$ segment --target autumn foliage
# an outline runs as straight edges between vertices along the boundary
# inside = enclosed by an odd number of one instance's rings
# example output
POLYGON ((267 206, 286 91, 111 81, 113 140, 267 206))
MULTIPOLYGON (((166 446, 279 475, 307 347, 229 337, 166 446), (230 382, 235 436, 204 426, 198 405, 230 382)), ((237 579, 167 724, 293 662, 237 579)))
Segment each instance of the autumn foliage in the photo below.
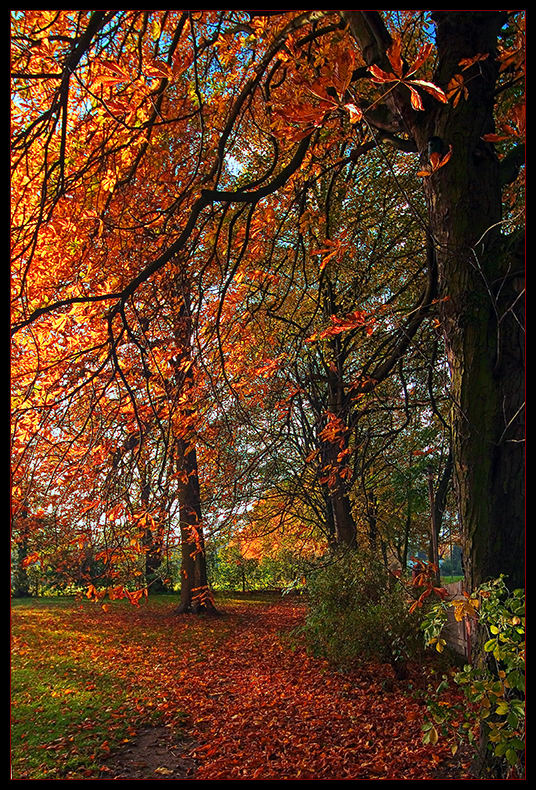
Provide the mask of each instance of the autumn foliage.
MULTIPOLYGON (((467 584, 507 572, 521 587, 523 447, 524 15, 522 11, 191 10, 179 9, 54 10, 26 9, 11 12, 11 476, 12 592, 17 599, 64 593, 83 597, 92 650, 94 634, 149 619, 157 634, 151 661, 111 643, 96 654, 98 664, 134 661, 143 686, 154 683, 154 705, 165 718, 174 706, 189 709, 200 741, 198 778, 426 778, 439 758, 418 750, 407 724, 418 719, 417 707, 370 696, 356 674, 348 698, 320 662, 306 657, 300 665, 273 639, 277 618, 290 624, 304 612, 289 605, 276 606, 254 624, 242 611, 231 615, 237 631, 222 649, 208 641, 205 672, 187 657, 165 692, 176 658, 155 622, 150 596, 175 593, 177 634, 188 631, 182 614, 218 615, 212 580, 246 586, 247 562, 272 568, 261 583, 288 590, 307 590, 314 573, 340 556, 369 556, 375 591, 358 610, 371 615, 372 646, 363 639, 360 657, 398 667, 394 652, 406 638, 397 627, 420 615, 443 590, 439 581, 441 557, 463 548, 467 584), (417 577, 410 591, 411 556, 418 552, 417 577), (380 740, 401 738, 395 757, 380 740), (330 754, 322 749, 330 720, 330 754), (291 718, 291 692, 301 713, 291 718)), ((326 605, 339 626, 338 604, 358 577, 361 595, 370 582, 354 569, 326 605)))
MULTIPOLYGON (((68 583, 137 590, 169 575, 160 570, 186 540, 199 561, 204 551, 204 532, 240 524, 248 501, 261 499, 275 481, 286 507, 305 490, 312 540, 353 544, 358 526, 349 500, 382 476, 364 456, 371 424, 386 398, 395 417, 385 435, 387 441, 405 425, 388 382, 396 371, 409 411, 407 373, 397 367, 404 355, 415 372, 420 362, 407 354, 412 337, 428 347, 444 323, 435 314, 450 297, 436 294, 435 271, 418 221, 422 178, 431 183, 451 166, 455 148, 424 152, 420 141, 398 136, 375 116, 380 107, 408 101, 416 123, 451 102, 455 109, 470 101, 475 74, 489 65, 487 51, 459 58, 446 86, 434 72, 435 49, 423 15, 405 11, 386 18, 384 64, 371 63, 353 15, 325 12, 59 11, 25 10, 12 13, 12 372, 14 537, 23 570, 34 565, 68 583), (335 517, 313 515, 323 497, 335 517), (393 179, 382 174, 388 144, 393 179), (405 203, 411 208, 392 221, 390 212, 405 203)), ((522 70, 523 19, 513 15, 511 29, 497 56, 505 91, 518 84, 522 70)), ((514 87, 509 106, 501 105, 500 134, 483 135, 482 140, 515 143, 523 132, 523 99, 514 87)), ((432 400, 436 410, 443 397, 440 381, 432 400)))
MULTIPOLYGON (((263 779, 358 779, 411 777, 415 779, 434 778, 441 769, 449 776, 450 747, 446 742, 437 746, 423 744, 420 727, 426 710, 418 696, 407 696, 407 689, 394 680, 389 666, 374 663, 343 676, 329 668, 326 660, 311 657, 295 642, 293 650, 281 636, 302 623, 304 605, 293 602, 240 603, 236 601, 223 603, 227 617, 207 622, 184 619, 174 625, 174 639, 169 638, 169 606, 146 605, 140 610, 115 601, 106 613, 88 602, 63 609, 15 610, 16 639, 14 647, 17 664, 25 667, 36 661, 46 678, 51 660, 57 664, 56 686, 47 693, 55 693, 68 711, 86 694, 85 685, 92 685, 94 694, 98 693, 101 671, 113 681, 109 703, 121 702, 105 729, 98 713, 75 724, 72 733, 91 734, 95 760, 92 768, 84 768, 84 754, 76 754, 68 737, 51 743, 46 735, 31 757, 18 748, 17 776, 24 779, 29 764, 42 779, 112 778, 107 768, 111 751, 132 746, 145 721, 158 721, 188 732, 188 742, 173 744, 174 753, 189 753, 193 773, 182 777, 170 775, 165 763, 157 766, 162 771, 143 778, 194 778, 198 780, 263 779), (87 678, 70 670, 72 659, 91 655, 87 678), (51 642, 54 632, 62 635, 59 643, 51 642)), ((23 728, 18 707, 13 710, 15 727, 23 728)), ((415 672, 416 688, 423 684, 422 668, 415 672)), ((458 778, 465 768, 457 761, 458 778)))

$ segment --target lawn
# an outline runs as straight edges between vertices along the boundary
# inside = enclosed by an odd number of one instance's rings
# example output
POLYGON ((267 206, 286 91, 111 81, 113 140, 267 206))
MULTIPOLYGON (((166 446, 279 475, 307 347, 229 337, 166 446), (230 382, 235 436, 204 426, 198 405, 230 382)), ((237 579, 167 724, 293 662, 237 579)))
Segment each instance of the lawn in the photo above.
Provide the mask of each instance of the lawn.
MULTIPOLYGON (((169 638, 171 600, 169 596, 157 596, 145 607, 136 608, 123 601, 109 602, 107 611, 89 601, 59 598, 15 600, 12 609, 12 762, 13 778, 36 779, 93 776, 107 755, 134 735, 141 725, 162 720, 168 709, 165 693, 161 689, 171 665, 165 668, 160 664, 164 656, 175 666, 202 659, 207 646, 214 646, 223 635, 224 629, 215 630, 192 621, 185 627, 173 629, 173 640, 169 638)), ((184 717, 180 708, 173 708, 173 719, 178 724, 184 717)))
MULTIPOLYGON (((422 743, 423 706, 414 691, 423 677, 418 667, 412 681, 394 683, 388 666, 372 666, 342 675, 331 670, 322 660, 312 658, 285 637, 303 618, 303 605, 297 600, 253 596, 223 597, 217 601, 223 616, 211 618, 172 614, 175 599, 159 595, 135 607, 123 601, 109 602, 107 610, 88 600, 54 599, 12 602, 12 779, 107 779, 110 761, 128 747, 131 756, 139 733, 166 726, 177 744, 188 738, 189 757, 196 763, 194 779, 287 779, 440 778, 449 768, 450 747, 445 743, 433 747, 422 743)), ((156 774, 139 778, 175 778, 163 761, 156 774)), ((457 765, 457 779, 465 768, 457 765)))

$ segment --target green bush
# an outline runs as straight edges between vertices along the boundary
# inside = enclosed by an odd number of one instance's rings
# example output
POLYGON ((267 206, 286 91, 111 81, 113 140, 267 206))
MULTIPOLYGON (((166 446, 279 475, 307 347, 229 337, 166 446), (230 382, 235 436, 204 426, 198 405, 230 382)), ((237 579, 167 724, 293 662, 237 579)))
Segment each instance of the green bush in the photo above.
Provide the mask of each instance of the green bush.
POLYGON ((436 743, 440 735, 452 737, 456 747, 467 740, 475 749, 475 760, 483 773, 488 772, 499 778, 519 778, 523 776, 525 741, 525 593, 521 588, 509 592, 503 576, 482 585, 464 600, 436 604, 427 613, 422 625, 427 645, 438 645, 441 632, 446 622, 448 606, 455 606, 457 620, 470 619, 478 638, 473 662, 454 674, 453 681, 463 690, 464 702, 458 706, 445 705, 442 693, 449 689, 449 679, 446 675, 437 689, 430 690, 427 702, 429 717, 425 725, 424 741, 436 743))
POLYGON ((378 661, 391 664, 398 679, 405 677, 407 660, 419 654, 422 648, 419 638, 419 616, 409 612, 407 592, 399 580, 390 573, 379 559, 369 553, 348 551, 334 556, 308 577, 309 608, 302 631, 308 648, 313 655, 326 658, 333 664, 341 668, 368 661, 378 661))

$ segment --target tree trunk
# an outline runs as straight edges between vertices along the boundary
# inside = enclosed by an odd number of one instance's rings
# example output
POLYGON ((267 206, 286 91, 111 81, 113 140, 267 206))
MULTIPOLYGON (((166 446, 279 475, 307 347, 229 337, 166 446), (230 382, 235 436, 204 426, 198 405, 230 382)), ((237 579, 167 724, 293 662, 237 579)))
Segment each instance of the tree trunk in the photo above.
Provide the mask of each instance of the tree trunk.
POLYGON ((31 597, 30 586, 30 582, 26 566, 24 561, 28 555, 28 543, 27 539, 24 535, 16 544, 16 561, 13 576, 13 597, 31 597))
POLYGON ((369 541, 370 549, 375 553, 377 549, 378 530, 377 521, 377 516, 378 500, 373 490, 366 490, 366 514, 369 530, 369 541))
MULTIPOLYGON (((165 586, 162 581, 159 571, 162 561, 162 545, 158 535, 147 524, 143 537, 143 544, 145 552, 145 580, 148 594, 157 594, 165 591, 165 586)), ((141 483, 141 492, 140 503, 142 512, 148 510, 150 493, 151 489, 149 468, 147 464, 141 464, 139 468, 141 483)))
POLYGON ((440 582, 439 555, 439 545, 440 535, 444 511, 445 510, 450 478, 452 473, 452 450, 449 448, 449 453, 436 489, 434 488, 433 473, 431 467, 428 471, 428 477, 429 495, 431 514, 431 527, 432 533, 430 543, 429 556, 429 560, 437 565, 438 569, 436 579, 438 586, 440 582))
MULTIPOLYGON (((180 572, 181 584, 180 601, 175 613, 217 613, 208 584, 207 569, 203 530, 201 501, 194 431, 189 426, 192 415, 191 410, 186 410, 184 416, 184 435, 174 439, 178 466, 182 479, 179 490, 179 511, 181 542, 181 568, 180 572)), ((179 303, 175 333, 181 351, 176 360, 176 385, 184 396, 193 385, 193 375, 191 333, 191 317, 189 283, 185 274, 175 276, 172 286, 174 297, 179 303)))
POLYGON ((337 545, 355 548, 356 544, 356 527, 352 512, 351 504, 348 495, 338 489, 332 493, 331 501, 335 518, 336 538, 337 545))
POLYGON ((19 514, 13 517, 12 526, 16 524, 18 533, 15 543, 15 565, 12 576, 12 593, 13 597, 31 597, 29 576, 25 562, 29 552, 29 538, 30 532, 28 522, 28 512, 26 508, 22 508, 19 514))
MULTIPOLYGON (((348 439, 347 433, 348 419, 348 400, 345 393, 344 376, 341 360, 342 356, 339 338, 334 338, 330 345, 333 356, 332 365, 327 373, 328 397, 328 410, 340 421, 341 429, 333 436, 322 441, 320 445, 321 457, 324 468, 330 470, 329 475, 334 478, 328 484, 328 491, 333 517, 336 546, 356 548, 357 544, 357 530, 349 494, 349 481, 341 474, 347 463, 348 439)), ((337 310, 336 303, 331 296, 330 309, 334 314, 337 310)))
POLYGON ((179 506, 181 541, 181 584, 180 601, 175 613, 191 612, 196 614, 203 612, 216 613, 213 599, 208 585, 206 559, 201 514, 200 490, 198 481, 196 452, 194 447, 187 447, 181 442, 183 453, 184 471, 184 482, 180 485, 179 506))
POLYGON ((320 471, 322 475, 320 482, 327 512, 327 525, 329 530, 330 544, 334 549, 341 546, 356 547, 357 543, 357 532, 350 499, 347 490, 348 486, 346 481, 339 474, 342 466, 337 459, 338 454, 347 447, 346 441, 343 447, 339 444, 332 441, 319 440, 321 467, 320 471))
MULTIPOLYGON (((444 147, 452 146, 452 157, 446 166, 424 181, 431 233, 435 248, 439 282, 440 312, 451 378, 451 426, 454 479, 462 530, 465 588, 472 590, 485 580, 505 573, 509 587, 524 587, 524 464, 523 447, 524 353, 522 284, 523 266, 518 240, 501 234, 502 207, 501 192, 503 183, 500 164, 492 146, 481 138, 495 131, 493 118, 498 65, 494 59, 498 34, 505 21, 504 12, 435 12, 439 66, 435 80, 444 87, 456 72, 461 59, 489 52, 489 57, 469 69, 464 80, 469 92, 467 100, 437 110, 426 134, 442 139, 444 147)), ((493 776, 498 764, 487 749, 484 735, 480 747, 485 760, 476 767, 478 776, 493 776)), ((481 644, 475 645, 473 662, 485 658, 481 644)))
POLYGON ((318 439, 321 463, 320 468, 320 482, 328 514, 328 526, 331 538, 331 546, 335 548, 343 546, 355 548, 357 544, 357 532, 350 499, 348 493, 348 482, 339 474, 343 466, 338 460, 339 453, 347 449, 347 441, 345 437, 329 438, 322 438, 322 430, 318 439))
POLYGON ((143 539, 145 550, 145 576, 148 594, 156 594, 164 592, 166 589, 159 572, 160 567, 162 563, 162 550, 161 543, 150 528, 146 529, 143 539))
POLYGON ((434 578, 434 582, 435 586, 439 586, 440 581, 439 558, 439 539, 440 523, 438 523, 436 506, 434 489, 433 472, 429 468, 427 477, 428 479, 428 487, 430 507, 430 525, 431 535, 430 540, 429 559, 435 567, 434 578))
MULTIPOLYGON (((486 579, 504 573, 513 586, 523 586, 523 536, 524 532, 522 415, 523 393, 523 338, 519 312, 522 306, 519 291, 520 264, 500 233, 501 207, 501 180, 498 160, 491 145, 483 141, 481 136, 493 131, 493 111, 497 66, 491 57, 481 63, 469 85, 470 97, 455 108, 441 109, 428 132, 454 148, 449 164, 427 180, 425 186, 432 234, 436 249, 444 335, 451 374, 452 426, 454 471, 463 536, 464 566, 467 588, 473 589, 486 579)), ((437 40, 440 63, 438 82, 445 85, 460 59, 480 53, 495 53, 498 32, 505 19, 502 13, 437 12, 434 16, 438 25, 437 40)))

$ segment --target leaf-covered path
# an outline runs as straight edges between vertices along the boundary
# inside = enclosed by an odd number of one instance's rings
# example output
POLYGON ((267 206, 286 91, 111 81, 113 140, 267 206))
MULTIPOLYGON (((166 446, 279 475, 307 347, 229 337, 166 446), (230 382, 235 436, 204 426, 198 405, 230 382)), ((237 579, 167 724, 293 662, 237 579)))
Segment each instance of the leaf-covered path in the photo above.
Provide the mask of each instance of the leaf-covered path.
MULTIPOLYGON (((203 780, 230 779, 397 779, 437 777, 439 764, 446 755, 446 748, 423 746, 421 739, 422 707, 408 695, 407 685, 399 687, 392 679, 390 667, 375 667, 346 676, 331 671, 324 662, 307 656, 302 650, 291 649, 282 635, 300 622, 303 616, 303 607, 278 602, 267 607, 254 604, 234 608, 226 613, 227 624, 232 623, 232 637, 209 649, 202 660, 187 661, 181 666, 167 666, 167 703, 190 711, 188 731, 195 744, 187 753, 197 766, 188 765, 188 778, 203 780)), ((219 629, 218 620, 204 622, 209 629, 219 629)), ((162 764, 162 779, 171 777, 162 764)), ((181 628, 184 618, 177 618, 177 627, 181 628)))
MULTIPOLYGON (((415 666, 413 679, 397 683, 388 666, 371 666, 341 675, 288 640, 288 633, 303 620, 304 610, 302 603, 288 600, 226 601, 221 606, 222 617, 173 616, 170 598, 158 605, 149 601, 138 607, 113 605, 107 611, 85 602, 65 607, 16 610, 15 662, 26 668, 31 664, 44 676, 52 669, 49 693, 58 698, 63 714, 84 690, 98 686, 104 677, 125 699, 106 722, 99 707, 55 741, 38 747, 58 760, 45 778, 120 778, 216 780, 287 779, 301 780, 465 778, 465 769, 458 759, 453 764, 449 744, 423 745, 421 727, 425 709, 412 692, 423 679, 423 670, 415 666), (80 728, 97 738, 98 777, 90 768, 65 771, 65 758, 73 754, 80 728), (118 732, 128 724, 127 738, 118 732)), ((36 778, 22 769, 17 778, 36 778)), ((29 755, 23 756, 18 765, 29 765, 29 755)))

